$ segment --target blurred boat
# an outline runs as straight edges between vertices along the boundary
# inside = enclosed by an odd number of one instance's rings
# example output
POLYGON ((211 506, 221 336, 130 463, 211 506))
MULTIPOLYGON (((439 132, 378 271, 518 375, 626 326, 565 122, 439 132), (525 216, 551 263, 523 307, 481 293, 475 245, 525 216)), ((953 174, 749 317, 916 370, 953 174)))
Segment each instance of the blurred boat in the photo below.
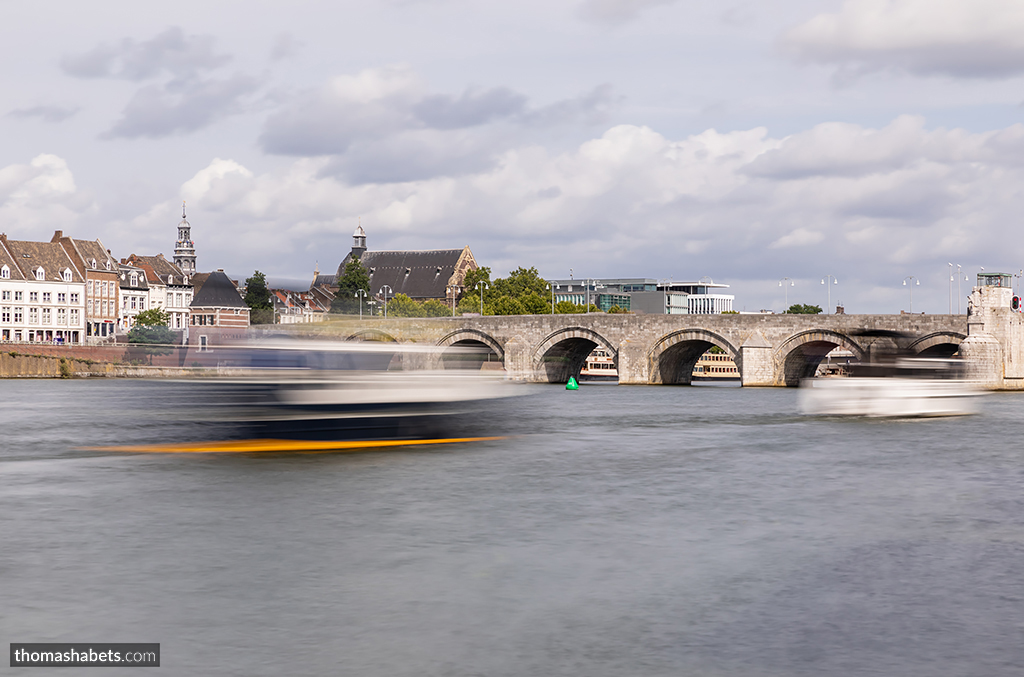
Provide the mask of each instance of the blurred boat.
POLYGON ((188 417, 218 439, 351 441, 366 440, 409 440, 465 438, 491 434, 480 411, 486 401, 525 394, 527 389, 506 381, 503 372, 463 369, 413 369, 419 362, 428 363, 434 349, 394 344, 279 340, 221 349, 217 368, 225 377, 190 380, 194 392, 188 417))
POLYGON ((954 359, 936 359, 903 357, 884 362, 850 365, 850 377, 821 377, 802 380, 798 399, 801 412, 810 415, 863 416, 868 417, 933 417, 978 414, 982 390, 963 378, 961 361, 954 359))

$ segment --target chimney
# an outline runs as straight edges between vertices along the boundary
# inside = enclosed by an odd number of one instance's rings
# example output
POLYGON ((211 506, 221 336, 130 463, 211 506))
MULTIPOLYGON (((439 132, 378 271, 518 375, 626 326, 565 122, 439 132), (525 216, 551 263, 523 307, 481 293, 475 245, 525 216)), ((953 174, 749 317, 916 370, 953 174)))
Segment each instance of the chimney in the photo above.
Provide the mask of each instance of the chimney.
POLYGON ((55 243, 60 241, 59 240, 63 237, 63 233, 62 230, 55 230, 53 238, 51 239, 51 243, 55 243))

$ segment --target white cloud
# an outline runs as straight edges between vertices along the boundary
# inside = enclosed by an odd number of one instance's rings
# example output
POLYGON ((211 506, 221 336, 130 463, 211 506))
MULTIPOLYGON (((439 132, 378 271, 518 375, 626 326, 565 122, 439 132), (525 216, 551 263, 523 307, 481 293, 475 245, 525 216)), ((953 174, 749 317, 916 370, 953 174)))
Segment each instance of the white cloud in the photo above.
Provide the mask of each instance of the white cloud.
POLYGON ((846 0, 839 12, 820 14, 785 33, 782 38, 782 48, 800 60, 841 65, 840 78, 854 77, 857 73, 883 69, 895 69, 919 75, 943 75, 968 78, 995 78, 1024 73, 1024 4, 1016 0, 846 0))
POLYGON ((202 71, 218 68, 230 61, 230 56, 216 53, 214 49, 214 37, 207 35, 194 35, 186 36, 180 27, 172 27, 149 40, 140 42, 127 38, 114 45, 101 44, 86 53, 64 56, 61 60, 61 68, 69 75, 84 78, 117 78, 139 81, 169 74, 177 78, 190 78, 202 71))
POLYGON ((91 195, 78 189, 73 176, 65 160, 55 155, 40 154, 27 164, 15 164, 0 168, 0 222, 9 236, 15 239, 49 239, 53 229, 68 229, 77 224, 82 216, 94 210, 95 206, 91 195))

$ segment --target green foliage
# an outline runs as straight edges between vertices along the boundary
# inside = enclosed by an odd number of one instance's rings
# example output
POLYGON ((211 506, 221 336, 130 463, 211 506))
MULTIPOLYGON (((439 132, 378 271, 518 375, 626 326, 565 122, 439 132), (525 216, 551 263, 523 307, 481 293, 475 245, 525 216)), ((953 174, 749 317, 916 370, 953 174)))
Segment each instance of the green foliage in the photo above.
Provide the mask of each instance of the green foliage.
POLYGON ((352 259, 346 265, 341 277, 337 280, 338 290, 332 302, 329 313, 359 314, 360 302, 365 306, 367 300, 372 298, 369 288, 370 281, 368 272, 358 259, 352 259), (363 290, 365 297, 361 300, 357 295, 358 290, 363 290))
POLYGON ((517 299, 507 295, 503 295, 496 299, 491 306, 492 315, 521 315, 526 313, 525 309, 522 303, 517 299))
POLYGON ((273 307, 271 301, 269 288, 268 289, 265 275, 257 269, 252 276, 246 279, 245 283, 246 289, 246 293, 244 301, 249 308, 254 310, 259 309, 269 309, 273 307))
POLYGON ((592 302, 589 307, 583 304, 577 304, 567 301, 560 301, 555 304, 555 314, 578 314, 590 312, 601 312, 599 308, 594 304, 592 302))
POLYGON ((728 310, 726 311, 722 311, 721 314, 739 314, 739 311, 732 310, 728 310))
POLYGON ((60 358, 59 365, 60 378, 65 379, 71 378, 73 374, 71 366, 65 358, 60 358))
POLYGON ((534 292, 532 292, 518 299, 526 314, 547 314, 551 312, 550 297, 546 298, 543 296, 534 292))
POLYGON ((720 347, 716 345, 712 345, 707 351, 707 353, 714 354, 723 354, 725 351, 720 347))
POLYGON ((170 318, 169 313, 160 308, 151 308, 137 314, 135 318, 135 326, 153 327, 162 326, 166 327, 169 323, 170 318))
MULTIPOLYGON (((472 293, 476 294, 475 288, 477 283, 482 281, 489 286, 492 284, 490 279, 491 271, 489 267, 480 267, 474 270, 470 270, 466 275, 463 282, 463 286, 465 290, 464 295, 472 293)), ((479 303, 479 295, 477 299, 479 303)))
POLYGON ((176 333, 164 325, 143 325, 137 324, 128 332, 128 342, 136 344, 159 345, 167 345, 174 344, 176 340, 176 333))
POLYGON ((607 312, 610 314, 630 314, 630 311, 617 305, 612 305, 607 312))
POLYGON ((273 308, 260 308, 250 310, 250 324, 275 324, 275 314, 273 308))
POLYGON ((515 299, 520 299, 532 293, 542 297, 548 294, 547 282, 540 277, 536 267, 527 268, 520 267, 514 271, 510 272, 508 277, 504 279, 499 278, 493 281, 491 291, 496 297, 505 296, 515 299))
POLYGON ((451 315, 451 307, 435 299, 429 299, 421 304, 421 310, 424 317, 442 317, 451 315))
POLYGON ((424 317, 424 312, 422 308, 422 304, 416 302, 406 295, 400 293, 388 299, 387 306, 387 314, 391 317, 424 317))
POLYGON ((790 314, 820 314, 822 311, 821 307, 816 305, 800 304, 792 304, 786 312, 790 314))

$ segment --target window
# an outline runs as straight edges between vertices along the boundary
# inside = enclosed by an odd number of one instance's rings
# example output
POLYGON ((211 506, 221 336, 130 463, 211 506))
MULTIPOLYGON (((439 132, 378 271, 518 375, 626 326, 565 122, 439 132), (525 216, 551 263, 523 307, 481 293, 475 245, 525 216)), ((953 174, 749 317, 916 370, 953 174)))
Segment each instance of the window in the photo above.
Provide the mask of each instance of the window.
POLYGON ((51 324, 51 308, 42 308, 42 322, 45 326, 51 324))
POLYGON ((79 302, 79 293, 70 293, 70 303, 73 304, 77 305, 79 302))
POLYGON ((24 296, 24 292, 20 291, 15 291, 14 294, 14 300, 17 301, 22 301, 24 296))
POLYGON ((177 293, 175 296, 176 300, 176 305, 180 307, 182 306, 182 301, 183 297, 181 293, 177 293))
POLYGON ((8 290, 4 290, 0 295, 2 295, 2 300, 8 301, 11 300, 11 292, 8 290))
POLYGON ((107 270, 111 270, 111 265, 109 259, 106 263, 106 268, 107 270))
MULTIPOLYGON (((108 302, 107 300, 103 300, 102 305, 102 315, 107 317, 108 313, 108 302)), ((97 302, 97 307, 99 307, 99 302, 97 302)), ((112 302, 111 305, 113 305, 112 302)))
POLYGON ((57 308, 57 325, 66 325, 66 318, 67 312, 65 308, 57 308))
POLYGON ((185 304, 186 306, 190 305, 192 299, 191 294, 187 293, 185 295, 185 304))
POLYGON ((200 335, 200 343, 199 352, 203 352, 208 350, 208 339, 206 335, 200 335))
POLYGON ((137 301, 138 297, 132 296, 131 298, 130 305, 131 309, 137 309, 137 301))
POLYGON ((39 293, 34 291, 30 291, 29 294, 29 302, 38 302, 39 300, 39 293))
POLYGON ((57 303, 61 304, 65 304, 67 301, 67 294, 65 293, 57 293, 57 303))
POLYGON ((94 257, 91 261, 91 265, 90 267, 94 269, 97 268, 97 261, 94 257))
POLYGON ((122 301, 122 308, 127 309, 128 307, 128 301, 129 297, 126 295, 124 295, 122 301))
POLYGON ((9 267, 5 264, 0 270, 0 278, 6 279, 10 279, 10 271, 9 267))
MULTIPOLYGON (((92 300, 91 298, 87 300, 87 314, 91 316, 92 314, 93 316, 93 298, 92 300)), ((97 307, 99 303, 97 300, 97 307)))
POLYGON ((52 296, 50 292, 43 292, 42 295, 42 299, 44 303, 50 303, 51 301, 52 296))
POLYGON ((139 309, 141 310, 145 310, 145 298, 140 296, 139 301, 139 309))
POLYGON ((132 273, 131 276, 130 285, 134 287, 138 287, 138 274, 136 273, 132 273))
POLYGON ((63 272, 62 276, 64 281, 67 282, 71 282, 72 280, 72 275, 71 270, 66 268, 63 272))
POLYGON ((10 323, 11 319, 11 307, 3 307, 0 311, 0 322, 5 324, 10 323))
POLYGON ((45 270, 41 267, 37 267, 35 270, 35 280, 45 280, 45 270))
POLYGON ((32 306, 29 310, 29 324, 38 324, 39 320, 38 309, 32 306))
POLYGON ((24 311, 22 307, 14 307, 14 323, 18 324, 23 323, 23 315, 24 311))
POLYGON ((87 295, 89 296, 93 296, 94 294, 94 281, 90 279, 87 283, 87 295))
POLYGON ((79 311, 76 307, 70 310, 70 325, 74 326, 79 324, 79 311))

